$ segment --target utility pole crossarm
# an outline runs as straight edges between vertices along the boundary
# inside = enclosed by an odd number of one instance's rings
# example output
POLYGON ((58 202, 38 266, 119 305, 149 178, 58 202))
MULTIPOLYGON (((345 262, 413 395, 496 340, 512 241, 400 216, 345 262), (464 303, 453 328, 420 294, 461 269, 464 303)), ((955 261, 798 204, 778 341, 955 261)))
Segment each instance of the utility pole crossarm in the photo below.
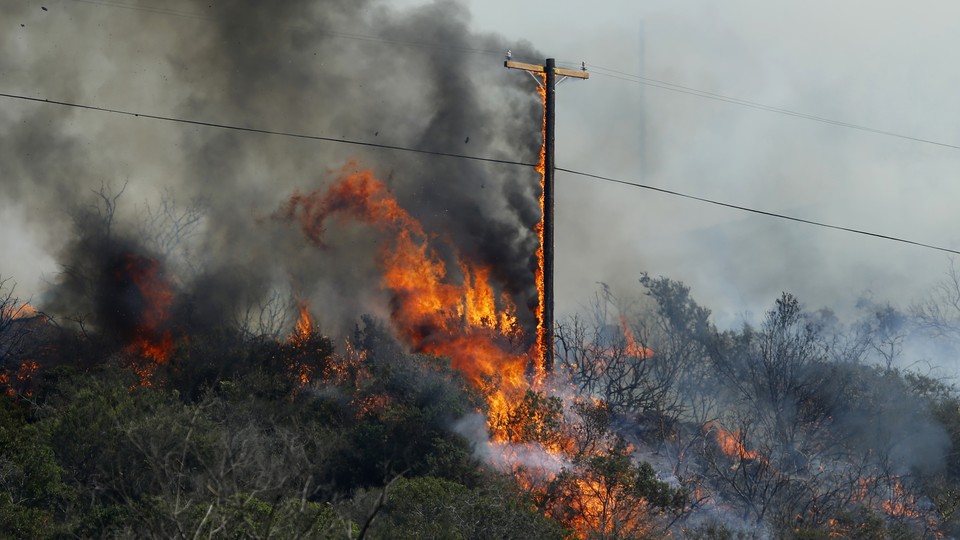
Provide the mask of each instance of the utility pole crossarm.
MULTIPOLYGON (((505 67, 513 69, 519 69, 531 72, 540 73, 545 73, 546 71, 545 66, 507 60, 503 63, 505 67)), ((582 70, 575 70, 560 68, 554 68, 554 73, 561 76, 585 79, 589 79, 589 72, 582 70)))

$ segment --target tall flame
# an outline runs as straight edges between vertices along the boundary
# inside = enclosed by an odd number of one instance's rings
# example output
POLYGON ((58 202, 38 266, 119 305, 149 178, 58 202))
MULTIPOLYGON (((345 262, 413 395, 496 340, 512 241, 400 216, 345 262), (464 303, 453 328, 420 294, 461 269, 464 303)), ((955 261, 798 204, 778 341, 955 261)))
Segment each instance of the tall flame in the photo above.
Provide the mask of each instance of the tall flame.
POLYGON ((294 379, 298 387, 302 389, 311 383, 315 375, 311 365, 304 361, 306 356, 310 354, 310 342, 316 332, 316 326, 311 316, 308 302, 304 299, 297 299, 298 318, 287 342, 291 345, 295 353, 289 356, 286 367, 288 372, 294 379))
POLYGON ((535 228, 538 239, 538 247, 535 254, 537 263, 535 274, 535 279, 538 297, 536 312, 537 326, 536 330, 535 357, 541 359, 545 357, 545 353, 553 345, 548 340, 548 334, 545 319, 546 293, 544 277, 545 273, 545 253, 544 248, 545 242, 544 219, 546 208, 545 192, 546 182, 546 146, 547 142, 546 129, 546 100, 547 96, 546 77, 544 76, 542 85, 537 86, 538 94, 543 105, 544 113, 541 126, 542 140, 538 162, 536 169, 540 176, 540 187, 539 204, 541 211, 541 219, 535 228))
POLYGON ((511 338, 519 334, 515 313, 516 307, 505 294, 497 296, 490 281, 491 269, 482 264, 463 260, 454 253, 459 280, 449 277, 447 266, 430 244, 431 239, 418 221, 399 205, 382 182, 369 170, 358 170, 356 164, 350 163, 344 168, 340 180, 325 191, 293 195, 280 213, 282 217, 298 221, 306 237, 319 246, 324 244, 325 223, 334 218, 351 217, 372 226, 387 237, 378 254, 378 262, 383 272, 381 286, 390 293, 391 320, 396 331, 415 351, 450 358, 452 363, 474 387, 483 389, 492 401, 497 394, 509 395, 512 402, 529 387, 525 377, 526 356, 512 351, 511 338))
POLYGON ((301 342, 309 338, 314 331, 314 324, 309 311, 309 306, 306 300, 297 299, 298 317, 293 333, 290 338, 291 341, 297 342, 301 342))
MULTIPOLYGON (((348 163, 333 186, 306 194, 295 193, 278 213, 278 217, 298 223, 306 237, 319 247, 325 245, 325 227, 337 219, 352 219, 368 225, 383 235, 376 258, 382 272, 381 287, 389 296, 390 318, 395 334, 416 352, 445 357, 486 400, 489 443, 497 465, 513 473, 522 485, 545 500, 551 484, 565 468, 575 466, 575 457, 588 450, 577 446, 577 427, 562 427, 566 411, 560 398, 543 392, 548 384, 542 362, 530 362, 542 358, 547 336, 544 325, 543 249, 538 250, 537 284, 540 302, 537 312, 537 342, 528 351, 520 351, 515 344, 523 337, 515 315, 517 309, 506 294, 499 293, 490 268, 478 262, 463 259, 452 245, 449 267, 436 251, 434 243, 442 241, 425 233, 422 224, 400 206, 385 186, 370 170, 360 170, 355 163, 348 163)), ((600 511, 623 495, 585 476, 581 481, 567 483, 567 498, 576 503, 584 515, 581 520, 557 509, 543 511, 586 536, 589 531, 610 531, 612 526, 607 517, 628 515, 619 509, 612 513, 600 511)), ((384 407, 379 396, 361 404, 361 411, 375 411, 384 407)), ((644 509, 629 515, 630 521, 640 526, 648 512, 644 509)), ((536 230, 542 240, 542 225, 536 230)), ((605 407, 601 401, 593 407, 605 407)))
POLYGON ((154 258, 133 254, 125 254, 114 272, 114 279, 131 284, 137 300, 130 315, 134 320, 131 336, 125 350, 129 353, 147 361, 133 366, 139 377, 141 386, 150 386, 157 366, 166 363, 172 354, 174 346, 174 336, 169 327, 170 313, 175 296, 172 285, 165 276, 160 262, 154 258))

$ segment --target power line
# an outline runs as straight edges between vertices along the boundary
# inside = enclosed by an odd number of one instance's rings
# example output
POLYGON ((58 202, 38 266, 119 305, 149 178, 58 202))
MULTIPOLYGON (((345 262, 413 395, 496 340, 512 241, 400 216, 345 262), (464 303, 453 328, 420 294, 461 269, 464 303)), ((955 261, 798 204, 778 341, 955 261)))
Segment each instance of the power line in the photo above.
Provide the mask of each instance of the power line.
POLYGON ((113 0, 72 0, 74 1, 89 4, 120 8, 125 9, 180 17, 197 20, 212 20, 211 18, 204 15, 181 10, 144 6, 133 5, 113 0))
MULTIPOLYGON (((62 106, 134 117, 244 132, 337 143, 438 156, 525 167, 534 167, 538 164, 525 162, 459 154, 353 140, 263 129, 134 112, 55 100, 44 99, 0 92, 0 97, 62 106)), ((959 251, 897 237, 815 221, 723 202, 666 189, 555 166, 556 170, 580 176, 625 185, 750 213, 882 239, 959 255, 959 251)))
POLYGON ((167 116, 149 114, 89 105, 4 93, 0 93, 0 97, 36 102, 127 116, 224 129, 244 132, 338 143, 431 155, 502 164, 535 167, 536 163, 531 163, 429 150, 394 145, 390 145, 340 138, 329 137, 248 127, 167 116))
POLYGON ((892 236, 805 219, 714 200, 666 189, 628 181, 559 167, 554 169, 571 174, 648 190, 723 207, 785 220, 842 231, 927 248, 948 253, 960 255, 960 251, 892 236))
MULTIPOLYGON (((604 67, 591 65, 589 70, 597 75, 699 97, 784 115, 867 132, 933 145, 955 149, 960 149, 960 145, 929 139, 832 119, 824 117, 769 105, 749 100, 742 99, 661 80, 644 77, 604 67)), ((566 65, 580 66, 580 64, 569 62, 562 62, 566 65)))
MULTIPOLYGON (((960 149, 960 145, 918 137, 872 127, 828 118, 725 95, 657 79, 645 77, 603 66, 591 65, 589 70, 597 75, 699 97, 798 118, 871 133, 954 149, 960 149)), ((424 42, 413 40, 393 39, 361 34, 356 34, 319 28, 311 28, 313 32, 341 38, 395 45, 411 46, 444 51, 454 50, 463 52, 495 56, 502 56, 503 51, 424 42)), ((76 2, 134 10, 201 20, 218 21, 215 17, 179 10, 132 5, 114 0, 72 0, 76 2)), ((580 62, 562 61, 557 63, 575 68, 582 67, 580 62)), ((525 57, 514 54, 515 59, 533 61, 533 57, 525 57)))

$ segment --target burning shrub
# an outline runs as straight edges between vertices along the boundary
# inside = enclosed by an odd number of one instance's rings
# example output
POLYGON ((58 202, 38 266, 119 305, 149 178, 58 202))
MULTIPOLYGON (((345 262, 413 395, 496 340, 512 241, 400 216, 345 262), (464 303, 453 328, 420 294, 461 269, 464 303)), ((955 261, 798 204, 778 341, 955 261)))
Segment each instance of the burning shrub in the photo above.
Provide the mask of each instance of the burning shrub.
POLYGON ((532 443, 537 444, 550 451, 559 452, 564 451, 566 438, 563 432, 563 402, 559 397, 549 396, 542 392, 527 390, 522 399, 517 403, 500 410, 493 408, 489 411, 490 418, 488 423, 496 441, 517 444, 532 443))
POLYGON ((616 437, 611 445, 599 452, 584 455, 575 461, 572 468, 562 470, 546 487, 538 502, 548 515, 569 526, 582 538, 645 538, 656 533, 664 533, 672 523, 671 517, 678 517, 687 504, 687 495, 683 490, 672 488, 660 480, 650 464, 645 462, 635 463, 630 447, 621 439, 616 437))

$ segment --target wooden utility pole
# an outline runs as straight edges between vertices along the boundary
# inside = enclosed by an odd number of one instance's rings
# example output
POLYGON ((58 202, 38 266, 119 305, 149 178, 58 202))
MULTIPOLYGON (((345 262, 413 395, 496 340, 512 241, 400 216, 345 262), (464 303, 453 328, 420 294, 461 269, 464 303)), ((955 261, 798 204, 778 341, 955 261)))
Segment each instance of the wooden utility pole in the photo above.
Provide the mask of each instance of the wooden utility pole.
POLYGON ((542 74, 543 80, 534 75, 535 80, 543 87, 545 97, 544 102, 543 142, 544 154, 543 160, 542 231, 542 261, 541 268, 543 283, 542 314, 539 323, 542 333, 538 331, 538 339, 542 354, 542 366, 546 372, 552 371, 554 363, 554 184, 555 162, 555 91, 557 84, 567 78, 588 79, 589 75, 583 63, 580 70, 563 69, 555 67, 555 59, 547 58, 544 66, 512 61, 510 50, 503 65, 508 68, 524 70, 532 74, 542 74))

